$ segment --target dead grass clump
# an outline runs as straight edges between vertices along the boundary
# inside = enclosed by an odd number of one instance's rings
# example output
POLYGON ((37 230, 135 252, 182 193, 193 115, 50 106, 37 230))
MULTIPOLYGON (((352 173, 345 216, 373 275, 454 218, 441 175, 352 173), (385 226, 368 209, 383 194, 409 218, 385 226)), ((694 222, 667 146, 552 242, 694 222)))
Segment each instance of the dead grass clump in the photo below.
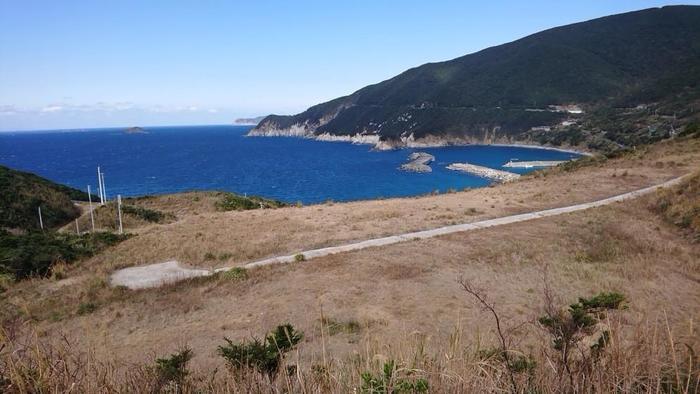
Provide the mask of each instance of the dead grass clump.
POLYGON ((341 333, 350 334, 356 334, 360 332, 362 328, 361 324, 356 320, 352 319, 346 320, 338 320, 333 318, 327 317, 321 317, 321 330, 326 330, 327 334, 333 336, 341 333))
POLYGON ((390 280, 409 280, 420 276, 425 273, 430 271, 430 269, 421 263, 411 264, 391 263, 384 267, 379 267, 377 274, 378 275, 390 280))

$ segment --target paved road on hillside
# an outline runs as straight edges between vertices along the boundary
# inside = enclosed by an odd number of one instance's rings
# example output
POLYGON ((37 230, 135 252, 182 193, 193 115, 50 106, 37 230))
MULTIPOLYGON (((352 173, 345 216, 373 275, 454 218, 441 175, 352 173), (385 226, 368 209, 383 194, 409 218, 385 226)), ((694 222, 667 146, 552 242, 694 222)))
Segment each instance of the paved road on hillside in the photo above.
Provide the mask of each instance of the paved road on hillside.
MULTIPOLYGON (((655 191, 660 188, 666 188, 679 183, 685 176, 656 185, 600 200, 568 206, 514 215, 470 223, 446 226, 433 229, 377 238, 335 246, 298 252, 290 255, 268 258, 248 263, 242 266, 246 269, 277 264, 293 263, 303 254, 303 261, 334 254, 347 252, 429 238, 450 234, 470 231, 564 214, 602 206, 635 198, 655 191)), ((199 269, 191 269, 183 267, 175 260, 163 263, 127 268, 116 271, 111 276, 111 284, 115 286, 125 286, 133 289, 154 287, 192 277, 209 275, 228 270, 234 267, 225 267, 210 271, 199 269)))

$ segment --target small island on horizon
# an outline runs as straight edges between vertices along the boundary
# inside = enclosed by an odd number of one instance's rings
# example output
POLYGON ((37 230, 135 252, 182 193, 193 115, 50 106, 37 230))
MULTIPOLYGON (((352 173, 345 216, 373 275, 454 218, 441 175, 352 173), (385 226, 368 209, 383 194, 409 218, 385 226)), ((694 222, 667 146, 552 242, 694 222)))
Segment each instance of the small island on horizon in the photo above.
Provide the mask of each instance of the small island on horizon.
POLYGON ((134 126, 126 129, 125 132, 129 134, 135 134, 146 133, 146 132, 142 127, 134 126))

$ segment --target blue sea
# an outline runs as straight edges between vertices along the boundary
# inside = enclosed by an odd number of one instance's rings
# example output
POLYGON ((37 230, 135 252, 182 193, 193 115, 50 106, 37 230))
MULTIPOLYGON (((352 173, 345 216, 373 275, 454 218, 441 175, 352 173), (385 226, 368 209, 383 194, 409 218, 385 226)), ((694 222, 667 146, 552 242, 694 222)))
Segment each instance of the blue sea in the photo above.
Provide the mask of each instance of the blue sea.
MULTIPOLYGON (((343 201, 417 195, 438 191, 488 186, 489 180, 445 169, 451 163, 463 161, 498 169, 510 159, 529 160, 564 160, 578 155, 559 151, 522 147, 472 146, 372 151, 371 146, 293 138, 246 137, 248 126, 184 126, 145 128, 146 133, 127 134, 125 128, 30 132, 0 132, 0 164, 17 169, 32 172, 57 182, 84 190, 90 185, 93 191, 97 188, 96 166, 102 166, 108 197, 171 193, 190 190, 220 190, 264 196, 290 202, 316 203, 329 200, 343 201), (413 151, 425 151, 435 156, 432 173, 410 173, 397 169, 413 151)), ((516 172, 527 173, 526 169, 511 169, 516 172)))

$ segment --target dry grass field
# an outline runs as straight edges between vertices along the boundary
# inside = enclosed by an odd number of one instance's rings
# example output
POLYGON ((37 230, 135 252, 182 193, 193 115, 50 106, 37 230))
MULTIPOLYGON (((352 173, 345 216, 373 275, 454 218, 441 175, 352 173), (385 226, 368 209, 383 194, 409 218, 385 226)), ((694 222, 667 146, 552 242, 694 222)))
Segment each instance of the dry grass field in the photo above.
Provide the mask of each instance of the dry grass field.
MULTIPOLYGON (((191 384, 223 391, 349 391, 361 385, 361 371, 379 371, 384 361, 392 359, 428 380, 432 391, 509 390, 508 373, 494 361, 484 361, 483 352, 499 344, 493 319, 460 284, 461 278, 475 284, 494 304, 515 350, 533 357, 537 365, 530 378, 518 376, 518 387, 525 387, 527 378, 539 383, 542 392, 555 391, 561 382, 553 380, 547 337, 538 321, 548 303, 563 307, 601 292, 619 292, 626 296, 628 308, 604 317, 613 334, 609 357, 589 384, 592 391, 646 391, 661 387, 697 389, 699 376, 688 349, 700 347, 697 325, 700 317, 700 247, 691 228, 680 228, 675 218, 677 201, 670 197, 684 192, 660 192, 629 202, 549 218, 324 257, 305 262, 250 270, 244 278, 220 276, 190 280, 158 288, 134 291, 108 286, 108 276, 115 268, 173 260, 199 267, 239 265, 259 258, 341 243, 595 200, 658 183, 700 169, 700 140, 662 143, 616 158, 543 171, 514 182, 492 187, 431 196, 234 212, 216 212, 216 193, 191 193, 134 200, 129 203, 166 213, 170 219, 162 223, 129 222, 126 230, 137 235, 101 254, 60 270, 62 279, 35 279, 19 283, 1 296, 5 340, 16 348, 22 342, 50 346, 58 356, 69 342, 71 354, 93 360, 81 373, 100 369, 107 380, 124 389, 148 372, 134 367, 189 346, 193 351, 191 384), (304 333, 304 339, 286 360, 301 371, 271 382, 261 377, 231 381, 216 350, 225 337, 238 341, 261 335, 287 321, 304 333), (102 366, 97 360, 110 360, 111 364, 102 366), (669 202, 660 212, 660 201, 669 202)), ((686 190, 686 198, 697 203, 697 185, 686 190)), ((22 370, 22 361, 18 361, 15 370, 22 370)))

